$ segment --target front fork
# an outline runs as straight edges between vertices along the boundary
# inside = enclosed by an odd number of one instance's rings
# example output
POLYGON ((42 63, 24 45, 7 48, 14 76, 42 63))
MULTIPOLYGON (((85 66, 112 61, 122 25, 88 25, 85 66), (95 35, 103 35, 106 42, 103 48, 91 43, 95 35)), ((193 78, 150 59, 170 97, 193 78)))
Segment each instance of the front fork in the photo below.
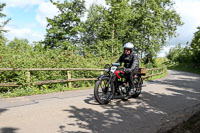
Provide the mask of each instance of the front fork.
POLYGON ((101 80, 106 77, 109 78, 108 82, 106 82, 105 87, 106 88, 102 88, 102 90, 105 94, 107 92, 110 87, 112 91, 113 90, 111 84, 112 86, 112 82, 113 84, 116 78, 114 75, 114 73, 110 74, 112 75, 102 75, 98 77, 98 80, 101 80))
POLYGON ((107 89, 111 88, 109 89, 111 89, 111 93, 113 94, 112 99, 115 97, 115 93, 117 85, 118 84, 114 81, 116 81, 116 77, 114 73, 113 72, 110 76, 108 84, 108 88, 107 89))

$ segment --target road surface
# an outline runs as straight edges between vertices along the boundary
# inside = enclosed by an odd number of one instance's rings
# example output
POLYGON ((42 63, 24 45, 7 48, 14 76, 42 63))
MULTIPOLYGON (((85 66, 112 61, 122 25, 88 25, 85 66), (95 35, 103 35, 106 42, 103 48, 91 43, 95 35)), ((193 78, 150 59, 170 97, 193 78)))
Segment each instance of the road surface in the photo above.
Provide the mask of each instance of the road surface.
POLYGON ((163 132, 181 122, 188 119, 193 114, 200 110, 200 76, 198 75, 188 73, 169 70, 168 74, 165 78, 149 82, 145 82, 146 87, 144 87, 140 96, 135 99, 130 99, 127 101, 122 101, 118 99, 113 100, 109 105, 100 105, 95 102, 93 95, 93 89, 74 91, 69 91, 65 92, 41 95, 29 96, 6 99, 0 99, 0 133, 152 133, 163 132))

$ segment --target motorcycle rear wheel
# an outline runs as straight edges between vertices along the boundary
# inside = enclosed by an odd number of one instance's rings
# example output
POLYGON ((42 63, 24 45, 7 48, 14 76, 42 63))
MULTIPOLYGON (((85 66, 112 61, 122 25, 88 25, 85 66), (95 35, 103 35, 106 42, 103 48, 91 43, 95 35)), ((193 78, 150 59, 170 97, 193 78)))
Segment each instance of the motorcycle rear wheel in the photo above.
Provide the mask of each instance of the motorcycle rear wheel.
POLYGON ((97 80, 94 88, 94 96, 97 102, 101 104, 108 104, 111 100, 113 97, 113 93, 114 95, 113 90, 114 84, 110 84, 109 82, 109 78, 107 77, 102 78, 101 80, 97 80))

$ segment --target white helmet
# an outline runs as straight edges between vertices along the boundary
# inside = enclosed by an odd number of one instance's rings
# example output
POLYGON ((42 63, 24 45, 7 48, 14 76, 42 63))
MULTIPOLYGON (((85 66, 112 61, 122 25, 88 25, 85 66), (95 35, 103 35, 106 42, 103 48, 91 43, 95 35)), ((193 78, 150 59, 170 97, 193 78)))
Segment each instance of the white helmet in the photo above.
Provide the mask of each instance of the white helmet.
POLYGON ((124 49, 131 49, 131 51, 134 47, 135 46, 131 43, 129 42, 124 44, 124 49))

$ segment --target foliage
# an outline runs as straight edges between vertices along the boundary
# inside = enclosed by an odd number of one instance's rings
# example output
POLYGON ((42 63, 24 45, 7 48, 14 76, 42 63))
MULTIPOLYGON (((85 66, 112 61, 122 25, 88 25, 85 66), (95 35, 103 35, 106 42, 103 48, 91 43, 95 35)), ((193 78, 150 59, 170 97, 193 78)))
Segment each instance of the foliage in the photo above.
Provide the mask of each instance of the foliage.
MULTIPOLYGON (((173 4, 171 0, 148 0, 144 1, 132 0, 106 0, 107 6, 105 7, 101 5, 92 5, 88 12, 88 16, 84 22, 81 18, 85 12, 84 0, 76 0, 70 1, 64 0, 63 3, 51 1, 59 10, 59 14, 52 19, 48 18, 47 33, 43 41, 37 42, 32 47, 29 43, 27 39, 20 39, 16 38, 5 44, 5 40, 2 33, 5 32, 1 29, 8 21, 1 25, 0 38, 0 51, 0 67, 3 68, 103 68, 105 64, 116 62, 123 50, 122 45, 126 42, 131 42, 135 44, 135 49, 141 56, 145 55, 148 61, 147 62, 148 66, 143 64, 145 62, 145 58, 140 60, 142 67, 156 67, 160 65, 154 57, 156 52, 165 44, 166 38, 175 35, 176 27, 182 24, 179 16, 172 8, 173 4)), ((42 93, 50 91, 64 90, 69 89, 68 84, 45 85, 37 87, 33 86, 26 86, 26 71, 12 71, 8 72, 0 72, 0 79, 1 83, 12 82, 16 82, 24 85, 20 88, 16 88, 0 87, 0 93, 10 93, 18 96, 26 94, 29 95, 42 93)), ((39 81, 59 79, 67 79, 67 71, 38 71, 36 72, 31 72, 31 82, 35 81, 39 81)), ((84 71, 72 71, 72 78, 85 78, 96 77, 100 75, 100 72, 84 71)), ((94 81, 82 81, 73 83, 73 87, 85 87, 94 85, 94 81)), ((6 5, 1 3, 0 7, 0 11, 6 5)), ((6 16, 0 12, 0 19, 1 17, 6 16)))
POLYGON ((103 57, 110 57, 119 55, 122 51, 123 44, 127 42, 131 42, 135 45, 135 49, 141 57, 144 55, 152 55, 151 58, 155 56, 165 44, 168 37, 173 37, 178 26, 183 24, 180 20, 180 17, 173 8, 174 3, 170 0, 147 0, 143 1, 133 0, 106 0, 107 7, 100 5, 94 4, 89 8, 88 13, 87 19, 83 21, 81 18, 85 12, 84 0, 64 1, 63 3, 51 1, 59 10, 59 14, 52 19, 48 18, 47 33, 44 41, 39 42, 49 48, 54 48, 71 49, 75 53, 79 53, 85 56, 89 56, 88 53, 94 56, 103 57))
MULTIPOLYGON (((119 57, 107 57, 109 58, 96 57, 90 56, 85 57, 74 53, 70 50, 56 49, 41 49, 40 44, 36 45, 32 48, 26 39, 20 39, 16 38, 9 42, 8 45, 0 47, 0 59, 1 61, 0 68, 103 68, 105 64, 109 64, 116 61, 119 57)), ((4 72, 0 72, 0 79, 1 83, 16 82, 22 84, 23 86, 17 89, 15 88, 1 87, 0 90, 1 93, 9 93, 9 95, 16 95, 18 96, 23 95, 36 94, 43 93, 51 91, 65 90, 69 89, 68 84, 52 85, 45 85, 37 87, 33 86, 26 86, 26 82, 27 78, 26 75, 26 71, 8 71, 4 72)), ((67 79, 67 71, 35 71, 31 73, 31 82, 38 81, 52 80, 63 79, 67 79)), ((71 71, 72 75, 72 78, 89 78, 98 77, 100 74, 100 72, 88 71, 71 71)), ((72 86, 77 88, 84 87, 93 86, 95 82, 93 81, 82 81, 80 82, 74 82, 72 86)), ((147 67, 141 64, 140 64, 140 67, 147 67)))
MULTIPOLYGON (((88 57, 86 58, 78 54, 74 54, 71 50, 55 49, 42 49, 38 43, 32 48, 26 39, 21 39, 15 38, 14 40, 9 42, 8 45, 0 46, 0 68, 103 68, 105 64, 112 62, 113 58, 108 58, 96 57, 94 61, 94 57, 88 57)), ((38 71, 36 72, 31 72, 31 82, 36 81, 41 81, 59 79, 67 79, 67 71, 38 71)), ((25 85, 26 81, 26 71, 8 71, 6 72, 0 72, 0 79, 1 83, 16 82, 25 85)), ((72 71, 72 78, 89 78, 98 77, 100 74, 100 72, 88 71, 72 71)), ((73 86, 76 87, 90 86, 94 84, 94 81, 84 81, 78 82, 73 83, 73 86)), ((9 88, 0 88, 0 92, 16 91, 14 88, 9 88)), ((48 85, 47 89, 54 89, 55 85, 48 85)), ((62 86, 67 86, 67 84, 62 84, 62 86)), ((26 88, 26 86, 22 86, 22 88, 26 88)))
POLYGON ((2 20, 3 17, 6 17, 6 15, 2 13, 3 9, 6 5, 5 3, 0 3, 0 19, 1 21, 0 22, 3 24, 0 24, 0 46, 3 45, 5 45, 6 39, 3 35, 4 32, 8 32, 5 30, 4 31, 4 26, 8 23, 10 19, 6 20, 2 20))
POLYGON ((51 0, 51 4, 52 2, 59 10, 59 14, 52 19, 48 18, 47 19, 48 23, 46 31, 47 31, 47 33, 45 39, 45 40, 41 43, 45 45, 45 47, 54 48, 73 49, 73 46, 78 43, 79 43, 80 38, 79 35, 83 30, 80 19, 83 15, 85 10, 84 2, 86 1, 82 0, 75 0, 68 2, 69 1, 65 1, 62 3, 58 2, 54 2, 51 0))
POLYGON ((95 56, 99 56, 103 57, 105 56, 107 57, 113 55, 111 56, 115 56, 121 52, 121 47, 119 47, 119 45, 121 46, 121 42, 118 42, 112 38, 112 34, 113 28, 108 20, 108 17, 106 16, 109 12, 102 6, 93 4, 90 8, 88 14, 87 20, 85 21, 84 26, 85 32, 83 33, 82 44, 83 52, 84 55, 88 55, 88 53, 94 54, 95 56), (114 45, 115 42, 115 46, 114 45))
POLYGON ((191 67, 200 67, 200 59, 199 61, 200 57, 200 27, 197 27, 198 31, 194 33, 194 39, 193 37, 192 41, 190 45, 187 44, 183 49, 181 46, 181 44, 178 45, 173 48, 170 49, 168 54, 167 56, 170 61, 181 64, 190 64, 191 67))
POLYGON ((193 60, 195 63, 200 65, 200 27, 197 27, 197 32, 194 33, 194 37, 191 43, 191 50, 193 53, 193 60))
POLYGON ((87 19, 84 24, 85 31, 83 38, 83 46, 86 50, 85 52, 89 51, 98 55, 101 55, 101 51, 96 49, 106 49, 108 54, 110 53, 111 56, 118 54, 122 46, 126 42, 132 42, 135 46, 135 50, 141 55, 152 55, 152 59, 156 54, 165 44, 168 37, 174 36, 178 25, 182 25, 180 17, 173 8, 173 2, 170 0, 158 0, 160 1, 152 0, 141 1, 133 0, 106 0, 108 7, 104 7, 100 5, 92 5, 89 10, 87 19))
POLYGON ((179 44, 173 48, 170 49, 168 54, 167 57, 167 58, 173 62, 177 62, 175 61, 181 60, 179 58, 182 53, 183 49, 181 46, 181 44, 179 44))

